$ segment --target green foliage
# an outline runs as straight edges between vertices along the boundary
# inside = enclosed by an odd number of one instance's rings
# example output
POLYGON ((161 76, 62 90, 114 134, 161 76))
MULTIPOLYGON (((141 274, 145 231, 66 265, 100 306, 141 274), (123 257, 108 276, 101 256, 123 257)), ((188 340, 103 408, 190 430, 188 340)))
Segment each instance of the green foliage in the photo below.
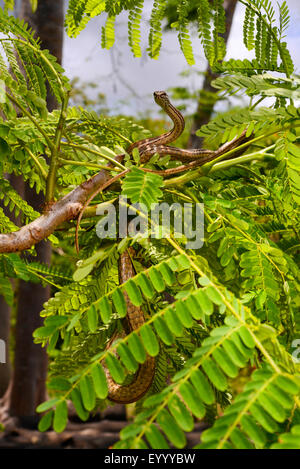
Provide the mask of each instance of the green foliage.
MULTIPOLYGON (((59 102, 60 102, 67 86, 67 79, 61 75, 62 69, 59 65, 54 57, 50 55, 47 50, 41 50, 38 40, 35 39, 32 31, 22 22, 12 16, 8 16, 0 9, 0 30, 3 35, 1 39, 1 46, 3 47, 4 53, 13 73, 13 77, 8 71, 7 66, 2 55, 0 61, 1 77, 4 82, 7 89, 5 93, 8 98, 21 109, 20 105, 25 102, 29 105, 31 110, 39 116, 45 119, 46 111, 45 98, 46 82, 50 85, 51 90, 59 102), (21 63, 23 67, 22 71, 20 67, 21 63)), ((9 106, 5 114, 10 117, 9 109, 12 114, 12 110, 9 106)))
MULTIPOLYGON (((220 418, 212 428, 204 432, 201 439, 203 443, 197 447, 201 449, 215 448, 220 449, 224 448, 229 449, 260 449, 265 447, 268 441, 272 441, 274 433, 280 432, 279 424, 283 424, 286 421, 288 413, 294 405, 293 398, 299 391, 299 386, 293 378, 280 372, 277 373, 265 368, 253 372, 251 379, 246 385, 242 393, 238 395, 232 405, 224 411, 224 416, 220 418)), ((283 441, 288 441, 283 437, 283 441)), ((289 439, 292 440, 292 434, 289 439)))
POLYGON ((151 208, 151 204, 155 204, 162 195, 162 191, 160 189, 163 184, 163 179, 161 176, 151 173, 146 173, 136 168, 132 168, 132 170, 128 173, 124 179, 123 184, 122 194, 129 197, 132 203, 138 203, 143 204, 149 209, 151 208))
POLYGON ((163 20, 167 3, 167 0, 155 0, 153 6, 150 19, 149 45, 148 52, 150 57, 156 60, 159 56, 162 40, 162 20, 163 20))
MULTIPOLYGON (((79 233, 81 249, 79 261, 74 250, 75 222, 64 223, 50 239, 56 247, 51 267, 27 260, 18 254, 2 254, 0 258, 0 292, 11 305, 14 300, 10 278, 51 284, 52 295, 41 313, 45 323, 33 333, 35 342, 47 347, 50 358, 48 387, 50 400, 40 405, 40 430, 63 431, 68 421, 68 401, 72 402, 80 419, 86 421, 92 412, 107 405, 109 393, 108 372, 117 384, 127 384, 148 355, 156 359, 155 377, 147 395, 137 403, 134 421, 122 430, 117 448, 183 448, 186 444, 186 433, 193 431, 196 421, 205 420, 210 424, 196 448, 298 448, 299 418, 299 364, 293 360, 294 342, 300 333, 299 214, 299 110, 295 104, 299 98, 299 78, 290 76, 294 68, 283 40, 289 18, 286 2, 279 5, 279 24, 275 25, 275 12, 269 0, 245 0, 244 44, 256 53, 253 61, 224 61, 224 14, 222 2, 201 0, 194 12, 198 19, 198 32, 206 54, 215 71, 226 72, 213 83, 222 93, 248 96, 250 106, 218 115, 199 131, 208 146, 214 148, 246 132, 247 141, 237 149, 232 149, 219 158, 177 178, 165 178, 145 170, 173 168, 180 163, 156 156, 143 166, 136 151, 130 156, 125 151, 132 142, 148 137, 150 133, 128 118, 100 116, 77 107, 67 108, 68 82, 54 59, 41 48, 27 27, 1 11, 0 22, 4 57, 0 63, 7 98, 1 103, 0 142, 1 153, 0 174, 1 201, 6 210, 0 208, 0 231, 9 233, 18 229, 8 215, 20 216, 24 224, 40 216, 12 189, 6 174, 21 174, 35 190, 47 193, 52 161, 57 161, 53 197, 59 199, 105 166, 119 153, 123 153, 127 172, 121 183, 100 194, 93 204, 120 203, 118 195, 128 196, 128 206, 133 210, 132 204, 173 203, 203 203, 205 220, 204 246, 200 250, 185 249, 185 236, 174 238, 175 222, 171 222, 171 234, 165 238, 98 239, 95 228, 98 222, 94 206, 88 208, 79 233), (120 285, 118 269, 119 256, 129 245, 134 247, 134 276, 120 285), (124 331, 122 325, 127 313, 127 298, 144 313, 145 322, 133 331, 124 331), (45 91, 48 84, 62 107, 50 114, 45 108, 45 91), (254 108, 265 97, 274 98, 270 108, 254 108), (275 76, 268 74, 269 69, 280 73, 275 76)), ((129 11, 129 43, 135 55, 140 56, 140 24, 143 2, 70 0, 65 24, 71 36, 78 34, 92 17, 107 12, 108 20, 102 32, 102 46, 110 48, 114 39, 114 20, 124 10, 129 11)), ((174 11, 173 26, 178 32, 181 49, 191 63, 193 58, 189 33, 189 20, 194 2, 180 1, 174 11)), ((157 59, 161 45, 163 15, 170 2, 154 1, 150 20, 149 55, 157 59)), ((162 220, 155 232, 165 233, 162 220)), ((111 175, 117 174, 118 168, 110 166, 111 175)))
MULTIPOLYGON (((180 48, 190 66, 195 63, 192 45, 188 26, 191 21, 196 22, 199 35, 206 57, 212 68, 218 71, 247 69, 252 75, 258 71, 278 70, 277 61, 282 60, 278 68, 289 76, 293 73, 294 67, 284 38, 284 34, 289 24, 289 12, 286 0, 278 5, 279 19, 277 26, 275 20, 275 11, 271 1, 267 0, 239 0, 246 7, 243 25, 243 35, 244 43, 248 50, 254 50, 255 58, 253 62, 237 60, 223 61, 226 53, 226 48, 224 39, 225 27, 225 12, 222 0, 201 0, 197 2, 193 0, 181 0, 177 2, 173 0, 154 1, 150 15, 150 27, 147 50, 150 57, 157 60, 161 48, 162 36, 162 22, 165 15, 171 22, 170 26, 177 31, 180 48)), ((99 2, 84 0, 70 2, 66 19, 67 32, 72 37, 76 37, 84 28, 90 19, 97 15, 108 13, 106 24, 102 29, 102 47, 108 49, 114 44, 115 19, 123 10, 128 11, 128 40, 130 49, 135 57, 141 57, 141 21, 144 1, 134 2, 130 1, 116 2, 111 0, 99 2)))
POLYGON ((208 59, 209 63, 213 63, 213 51, 212 47, 211 28, 210 21, 211 23, 211 3, 207 0, 203 0, 199 2, 197 13, 197 15, 199 36, 205 53, 206 58, 208 59))
POLYGON ((39 216, 39 213, 34 210, 28 204, 11 186, 7 180, 3 179, 4 180, 0 180, 0 200, 2 200, 4 206, 7 206, 17 219, 21 212, 22 216, 21 217, 22 223, 26 224, 39 216))
POLYGON ((135 4, 133 9, 129 11, 128 22, 128 39, 130 48, 132 52, 135 57, 141 57, 142 54, 140 44, 141 37, 140 30, 140 26, 142 15, 142 11, 144 0, 138 0, 135 4))
POLYGON ((101 36, 101 47, 109 50, 113 45, 115 41, 115 28, 114 30, 115 25, 115 21, 116 17, 114 16, 108 16, 106 22, 105 26, 102 27, 101 36))
POLYGON ((299 439, 300 429, 299 425, 294 425, 291 430, 290 432, 281 434, 279 440, 281 440, 277 443, 274 443, 271 447, 271 449, 299 449, 299 439))
MULTIPOLYGON (((15 6, 15 1, 13 0, 4 0, 4 6, 6 11, 9 10, 13 10, 15 6)), ((33 14, 36 10, 38 5, 38 0, 30 0, 30 3, 32 8, 33 14)))
POLYGON ((188 4, 188 0, 179 0, 177 8, 178 17, 178 21, 171 26, 176 27, 178 34, 178 38, 181 49, 189 65, 193 65, 195 62, 189 32, 187 27, 188 21, 187 22, 188 4))

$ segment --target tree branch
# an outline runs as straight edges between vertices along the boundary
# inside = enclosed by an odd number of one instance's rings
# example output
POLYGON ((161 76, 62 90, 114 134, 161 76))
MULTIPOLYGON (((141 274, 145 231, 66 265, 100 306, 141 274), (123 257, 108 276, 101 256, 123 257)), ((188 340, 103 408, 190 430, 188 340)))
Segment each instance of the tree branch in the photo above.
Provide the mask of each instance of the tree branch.
MULTIPOLYGON (((18 231, 4 234, 0 234, 0 253, 10 253, 19 251, 23 251, 30 248, 49 236, 64 222, 74 219, 78 216, 88 198, 111 177, 107 171, 102 170, 87 181, 78 186, 68 194, 58 201, 48 207, 46 211, 38 218, 32 222, 24 226, 18 231)), ((124 155, 118 155, 115 162, 120 162, 124 155)))
MULTIPOLYGON (((52 204, 48 204, 47 209, 41 216, 32 222, 15 232, 4 234, 0 234, 0 253, 10 253, 19 251, 23 251, 30 248, 49 236, 63 223, 76 218, 80 214, 80 219, 84 209, 87 205, 87 202, 92 198, 101 190, 108 186, 107 181, 113 182, 128 171, 121 163, 124 158, 124 153, 116 156, 110 165, 114 164, 119 167, 125 168, 125 171, 112 178, 107 170, 102 170, 87 181, 78 186, 60 200, 52 204)), ((164 176, 170 176, 179 172, 185 172, 197 166, 201 166, 214 160, 218 161, 223 155, 225 157, 238 149, 238 145, 245 139, 245 130, 239 137, 235 137, 232 141, 225 144, 208 156, 179 167, 161 171, 152 170, 145 168, 140 168, 146 171, 151 171, 160 173, 164 176)), ((166 185, 170 185, 170 181, 166 181, 166 185)))

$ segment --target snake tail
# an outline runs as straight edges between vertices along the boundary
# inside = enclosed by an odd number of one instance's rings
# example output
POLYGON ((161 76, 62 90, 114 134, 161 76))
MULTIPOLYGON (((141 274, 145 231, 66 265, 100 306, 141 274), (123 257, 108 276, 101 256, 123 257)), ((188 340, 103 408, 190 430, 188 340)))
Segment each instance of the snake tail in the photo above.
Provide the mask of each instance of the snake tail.
MULTIPOLYGON (((142 398, 149 389, 153 381, 155 370, 155 358, 148 355, 146 361, 140 365, 138 370, 134 376, 132 382, 127 385, 119 385, 114 381, 106 369, 106 375, 109 389, 108 398, 111 401, 116 403, 127 404, 135 402, 142 398)), ((144 315, 141 308, 134 306, 130 301, 126 292, 124 292, 125 299, 127 307, 127 320, 130 332, 144 325, 144 315)), ((121 254, 119 262, 119 276, 120 284, 125 282, 135 275, 134 269, 132 264, 131 257, 134 253, 134 251, 131 247, 130 249, 121 254)))

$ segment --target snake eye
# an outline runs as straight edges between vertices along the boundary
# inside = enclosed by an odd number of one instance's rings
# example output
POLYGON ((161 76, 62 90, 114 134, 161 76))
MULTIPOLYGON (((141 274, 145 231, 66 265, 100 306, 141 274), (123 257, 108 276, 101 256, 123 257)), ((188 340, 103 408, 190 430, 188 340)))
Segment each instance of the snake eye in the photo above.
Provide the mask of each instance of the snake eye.
POLYGON ((154 94, 154 97, 160 97, 167 96, 167 93, 164 91, 156 91, 152 94, 154 94))

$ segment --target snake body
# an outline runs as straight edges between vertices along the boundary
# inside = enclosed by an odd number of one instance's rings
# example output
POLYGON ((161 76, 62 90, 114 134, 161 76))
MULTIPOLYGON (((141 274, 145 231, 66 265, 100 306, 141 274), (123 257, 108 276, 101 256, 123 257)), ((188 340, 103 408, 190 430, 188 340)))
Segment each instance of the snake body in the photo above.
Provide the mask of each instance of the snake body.
MULTIPOLYGON (((162 135, 141 140, 133 143, 127 149, 127 153, 131 154, 134 148, 138 148, 142 161, 148 160, 153 155, 157 152, 157 147, 163 151, 171 147, 166 147, 165 145, 174 141, 182 134, 185 126, 185 122, 182 115, 170 102, 167 94, 163 91, 156 91, 154 95, 155 102, 163 108, 173 122, 173 128, 169 131, 162 135)), ((135 402, 143 397, 151 386, 154 377, 155 369, 155 358, 148 355, 146 361, 140 366, 131 383, 125 386, 117 384, 112 378, 106 369, 106 374, 109 392, 108 397, 112 402, 124 404, 135 402)), ((141 308, 134 306, 130 301, 126 292, 124 293, 127 309, 127 324, 130 331, 136 330, 144 324, 144 315, 141 308)), ((134 254, 133 248, 121 254, 119 264, 119 279, 121 285, 135 275, 131 259, 134 254)))
MULTIPOLYGON (((127 404, 133 402, 135 402, 143 397, 148 390, 152 383, 155 371, 155 358, 148 355, 146 361, 140 366, 131 383, 124 386, 118 384, 113 380, 108 372, 106 373, 108 384, 109 393, 108 396, 109 400, 118 403, 127 404)), ((134 330, 140 327, 144 324, 144 315, 141 308, 134 306, 130 301, 126 292, 124 293, 127 309, 127 321, 130 331, 134 330)), ((121 284, 125 282, 135 275, 131 259, 134 254, 132 247, 130 249, 121 254, 119 262, 119 280, 121 284)))
MULTIPOLYGON (((206 162, 212 160, 237 144, 243 136, 237 138, 221 147, 217 151, 213 151, 202 149, 195 149, 189 150, 168 146, 168 144, 176 140, 183 132, 185 125, 184 119, 182 115, 171 103, 167 94, 163 91, 156 91, 154 95, 155 102, 162 108, 173 121, 173 128, 169 131, 159 136, 145 139, 135 142, 127 148, 127 153, 131 154, 134 148, 138 148, 142 164, 145 163, 155 154, 164 155, 169 155, 172 159, 176 159, 187 163, 186 168, 204 164, 206 162)), ((155 359, 148 355, 146 360, 139 368, 130 384, 123 386, 116 383, 112 378, 107 369, 106 372, 109 392, 108 397, 111 401, 124 404, 135 402, 145 395, 152 383, 155 371, 155 359)), ((144 315, 141 308, 134 306, 130 301, 126 292, 124 294, 127 307, 127 314, 126 318, 128 331, 133 331, 141 327, 144 323, 144 315)), ((131 247, 130 249, 121 254, 119 264, 119 279, 121 285, 135 275, 131 259, 134 255, 134 251, 131 247)), ((93 196, 93 197, 102 189, 100 188, 93 196)), ((120 158, 126 155, 119 155, 120 158)))
POLYGON ((197 149, 190 150, 167 146, 167 144, 175 141, 182 133, 185 127, 185 122, 183 117, 179 110, 172 105, 166 92, 162 91, 156 91, 154 94, 154 100, 166 113, 173 121, 173 128, 168 132, 160 136, 151 138, 134 144, 139 150, 141 158, 141 163, 145 163, 156 153, 162 156, 164 155, 168 155, 172 157, 172 159, 179 159, 182 161, 192 161, 200 157, 212 156, 213 152, 209 150, 197 149))
POLYGON ((185 127, 185 122, 183 117, 181 113, 172 105, 166 92, 162 91, 155 91, 154 94, 154 100, 167 114, 171 118, 173 122, 173 128, 166 133, 158 136, 145 139, 135 142, 127 148, 127 153, 131 154, 134 148, 138 148, 140 155, 147 154, 147 151, 151 149, 155 145, 165 145, 174 141, 181 135, 185 127))

